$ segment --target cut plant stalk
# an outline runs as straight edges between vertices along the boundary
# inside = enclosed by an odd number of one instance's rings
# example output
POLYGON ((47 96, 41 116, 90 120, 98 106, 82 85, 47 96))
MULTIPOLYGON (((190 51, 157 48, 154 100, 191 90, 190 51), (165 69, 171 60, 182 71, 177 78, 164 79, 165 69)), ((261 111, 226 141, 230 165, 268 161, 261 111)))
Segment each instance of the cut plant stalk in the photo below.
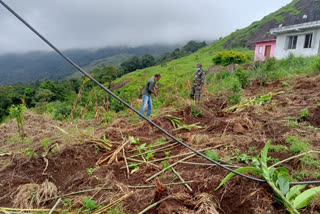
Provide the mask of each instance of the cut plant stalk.
MULTIPOLYGON (((195 152, 187 152, 189 153, 185 153, 177 155, 167 157, 153 160, 147 162, 150 164, 154 163, 155 162, 159 162, 164 160, 173 159, 171 158, 176 158, 192 154, 195 152)), ((204 149, 197 150, 200 152, 204 152, 203 151, 217 148, 227 145, 225 144, 221 144, 223 145, 218 145, 213 147, 209 147, 204 149)), ((133 161, 139 162, 139 161, 141 162, 136 165, 140 165, 144 164, 144 162, 139 160, 127 158, 129 161, 129 159, 133 161)), ((126 167, 121 167, 121 169, 122 169, 126 167)))
MULTIPOLYGON (((179 173, 172 167, 173 172, 178 176, 181 181, 185 183, 185 181, 179 173)), ((186 183, 185 185, 187 188, 188 189, 192 192, 193 192, 192 188, 186 183)))
POLYGON ((117 204, 122 201, 133 193, 133 191, 132 191, 128 193, 116 200, 112 202, 98 210, 92 213, 93 214, 98 214, 104 212, 113 206, 117 204))
MULTIPOLYGON (((167 186, 182 185, 188 184, 191 183, 195 182, 193 181, 183 181, 185 182, 170 183, 166 184, 162 184, 162 185, 167 186)), ((140 188, 144 189, 145 188, 153 188, 157 186, 155 185, 146 185, 144 186, 128 186, 128 188, 132 188, 135 189, 140 188)))
POLYGON ((177 161, 174 163, 163 169, 159 172, 155 174, 146 180, 146 181, 150 181, 152 179, 156 177, 160 174, 164 172, 168 169, 174 166, 183 161, 191 158, 195 156, 196 156, 196 154, 192 154, 192 155, 186 157, 182 159, 177 161))
POLYGON ((172 198, 169 196, 167 197, 162 199, 157 202, 154 203, 149 206, 137 214, 141 214, 145 213, 154 207, 166 200, 172 198))

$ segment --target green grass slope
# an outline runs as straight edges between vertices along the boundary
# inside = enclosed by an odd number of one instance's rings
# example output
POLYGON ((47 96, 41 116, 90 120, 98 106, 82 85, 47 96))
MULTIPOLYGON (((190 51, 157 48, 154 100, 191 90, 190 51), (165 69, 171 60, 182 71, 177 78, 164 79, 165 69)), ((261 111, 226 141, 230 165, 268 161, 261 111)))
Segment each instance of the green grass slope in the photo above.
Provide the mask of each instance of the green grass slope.
MULTIPOLYGON (((235 50, 243 52, 252 60, 254 51, 246 48, 241 48, 243 43, 247 42, 255 36, 262 27, 273 27, 274 23, 279 23, 287 20, 289 16, 300 14, 300 10, 296 8, 298 4, 309 2, 315 3, 317 1, 311 0, 294 0, 290 3, 277 11, 266 16, 261 20, 253 23, 249 26, 233 33, 215 42, 209 46, 201 49, 194 53, 188 56, 174 60, 168 63, 136 71, 123 76, 115 81, 116 84, 126 81, 129 82, 115 92, 120 96, 132 104, 137 99, 148 78, 158 72, 163 76, 159 82, 160 90, 159 88, 160 96, 155 102, 155 107, 170 105, 174 105, 179 99, 187 97, 195 69, 195 65, 200 62, 205 70, 208 70, 209 66, 213 64, 212 59, 218 52, 230 46, 235 50)), ((281 62, 274 66, 267 68, 263 68, 264 72, 269 69, 271 75, 277 76, 277 78, 284 78, 288 75, 296 73, 311 73, 311 59, 294 58, 286 62, 281 62), (274 69, 280 69, 279 76, 274 69), (300 63, 297 66, 293 63, 300 63), (306 69, 299 71, 296 69, 306 69)), ((237 81, 234 76, 227 81, 222 81, 218 86, 212 84, 218 84, 213 80, 214 75, 210 74, 206 77, 210 93, 222 89, 231 89, 237 81)), ((258 76, 255 74, 250 74, 252 78, 258 76)), ((307 9, 299 7, 302 10, 307 9)))

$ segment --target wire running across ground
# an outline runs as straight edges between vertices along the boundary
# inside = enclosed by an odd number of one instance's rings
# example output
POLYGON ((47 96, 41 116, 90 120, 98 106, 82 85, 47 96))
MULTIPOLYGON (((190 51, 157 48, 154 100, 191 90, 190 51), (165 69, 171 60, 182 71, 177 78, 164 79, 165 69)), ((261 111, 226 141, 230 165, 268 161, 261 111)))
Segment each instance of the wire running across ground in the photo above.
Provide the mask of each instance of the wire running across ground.
MULTIPOLYGON (((195 149, 186 144, 178 139, 168 132, 152 121, 150 120, 119 97, 100 83, 64 54, 55 46, 36 30, 26 21, 12 9, 5 3, 1 0, 0 0, 0 4, 1 4, 11 13, 17 18, 48 45, 79 71, 93 81, 100 87, 108 93, 114 98, 116 99, 134 112, 140 116, 145 120, 154 126, 166 135, 175 141, 179 143, 193 152, 198 155, 204 158, 222 168, 228 171, 243 177, 259 182, 265 183, 266 181, 262 179, 257 178, 247 175, 238 172, 225 166, 218 162, 212 159, 195 149)), ((320 184, 320 179, 315 181, 306 181, 294 182, 290 182, 290 185, 305 184, 320 184)))

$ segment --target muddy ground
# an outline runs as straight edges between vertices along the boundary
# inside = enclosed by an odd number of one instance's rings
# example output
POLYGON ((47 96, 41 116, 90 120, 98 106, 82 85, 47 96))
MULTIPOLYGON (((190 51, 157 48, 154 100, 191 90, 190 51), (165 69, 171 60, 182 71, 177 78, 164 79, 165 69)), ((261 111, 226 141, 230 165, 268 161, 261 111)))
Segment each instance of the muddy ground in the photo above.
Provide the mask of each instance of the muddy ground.
MULTIPOLYGON (((196 156, 174 166, 174 170, 188 183, 192 191, 184 185, 172 185, 163 187, 162 184, 182 182, 173 171, 168 171, 147 182, 147 179, 165 167, 159 162, 139 165, 139 171, 128 175, 125 161, 135 162, 129 159, 137 152, 135 147, 144 143, 148 145, 162 138, 165 144, 154 148, 168 147, 154 153, 150 160, 165 158, 165 152, 170 152, 169 157, 190 152, 189 150, 177 144, 146 122, 130 124, 125 117, 119 118, 109 125, 99 125, 85 121, 74 124, 50 120, 47 116, 36 115, 30 112, 25 117, 26 140, 22 143, 13 142, 17 132, 14 120, 0 126, 0 169, 0 206, 28 208, 43 207, 51 208, 57 199, 43 201, 51 197, 89 189, 111 187, 107 190, 95 190, 63 197, 72 199, 73 209, 81 207, 83 198, 89 196, 99 204, 105 205, 133 191, 130 195, 121 202, 125 213, 138 213, 154 202, 170 197, 146 213, 286 213, 285 208, 277 201, 268 185, 237 176, 233 178, 218 190, 214 190, 229 172, 216 166, 194 165, 196 163, 210 164, 205 159, 196 156), (103 134, 113 146, 110 153, 96 146, 99 140, 103 139, 103 134), (128 142, 124 147, 125 157, 122 149, 109 166, 104 159, 115 152, 124 142, 128 142), (140 140, 140 144, 131 143, 125 139, 130 136, 140 140), (45 138, 49 139, 49 153, 42 144, 45 138), (33 192, 42 192, 41 197, 32 197, 33 192), (158 187, 146 188, 140 187, 154 184, 158 187), (68 134, 62 132, 57 127, 68 132, 68 134), (21 189, 26 194, 21 197, 21 189), (27 153, 27 148, 34 153, 27 153)), ((312 77, 299 77, 289 82, 292 87, 284 86, 280 81, 266 84, 262 88, 258 81, 254 81, 243 91, 246 98, 277 91, 269 103, 251 106, 238 113, 225 112, 226 103, 224 97, 214 96, 204 96, 200 107, 203 114, 197 117, 193 116, 191 106, 155 116, 152 120, 187 144, 198 150, 216 146, 214 150, 223 164, 234 166, 243 166, 247 165, 236 160, 237 156, 244 153, 253 156, 258 155, 268 139, 272 139, 272 144, 288 146, 285 140, 287 136, 298 136, 307 140, 312 150, 320 149, 320 108, 320 76, 312 77), (174 127, 168 119, 168 114, 181 118, 184 124, 198 124, 202 128, 189 130, 184 129, 174 131, 174 127), (306 108, 310 111, 310 117, 305 120, 300 120, 300 111, 306 108), (298 125, 292 126, 288 125, 290 121, 297 121, 298 125)), ((301 169, 302 163, 298 158, 281 164, 292 173, 301 169)), ((314 202, 312 206, 302 209, 300 213, 320 213, 319 203, 314 202)), ((282 160, 295 154, 270 151, 269 156, 282 160)), ((311 180, 320 179, 311 175, 305 175, 302 180, 311 180)), ((184 156, 165 160, 171 164, 186 156, 184 156)), ((315 166, 309 170, 320 171, 319 166, 315 166)), ((139 155, 134 158, 143 161, 139 155)))

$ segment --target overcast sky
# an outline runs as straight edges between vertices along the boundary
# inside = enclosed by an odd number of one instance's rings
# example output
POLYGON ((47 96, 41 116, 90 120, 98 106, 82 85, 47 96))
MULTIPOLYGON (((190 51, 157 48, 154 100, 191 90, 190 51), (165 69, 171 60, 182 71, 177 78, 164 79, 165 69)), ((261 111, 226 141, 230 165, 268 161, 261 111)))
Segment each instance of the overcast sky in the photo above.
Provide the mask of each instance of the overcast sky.
MULTIPOLYGON (((236 30, 247 26, 254 21, 259 20, 270 13, 289 3, 292 0, 183 0, 3 0, 48 39, 61 49, 101 47, 120 45, 128 45, 133 46, 156 43, 174 43, 191 40, 212 40, 228 34, 236 30)), ((4 8, 0 4, 0 53, 13 52, 22 52, 34 50, 51 50, 46 45, 4 8)))

